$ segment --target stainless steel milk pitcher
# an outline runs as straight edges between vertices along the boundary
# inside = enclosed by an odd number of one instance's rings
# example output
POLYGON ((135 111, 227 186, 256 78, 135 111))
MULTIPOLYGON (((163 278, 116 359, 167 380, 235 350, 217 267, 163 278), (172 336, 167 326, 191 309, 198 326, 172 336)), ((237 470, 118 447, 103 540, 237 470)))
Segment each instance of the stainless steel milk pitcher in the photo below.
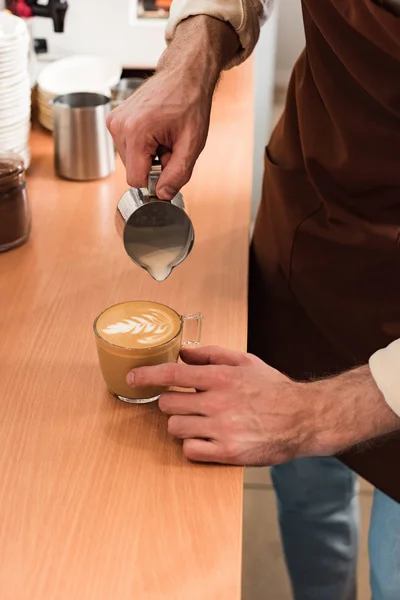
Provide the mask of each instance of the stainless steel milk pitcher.
POLYGON ((192 223, 186 212, 182 194, 178 193, 171 202, 160 200, 156 194, 156 187, 161 171, 161 163, 155 158, 149 176, 147 189, 131 188, 124 193, 117 206, 116 223, 117 230, 123 240, 125 249, 129 257, 139 266, 145 269, 157 281, 165 280, 176 266, 180 264, 189 254, 194 244, 194 231, 192 223))

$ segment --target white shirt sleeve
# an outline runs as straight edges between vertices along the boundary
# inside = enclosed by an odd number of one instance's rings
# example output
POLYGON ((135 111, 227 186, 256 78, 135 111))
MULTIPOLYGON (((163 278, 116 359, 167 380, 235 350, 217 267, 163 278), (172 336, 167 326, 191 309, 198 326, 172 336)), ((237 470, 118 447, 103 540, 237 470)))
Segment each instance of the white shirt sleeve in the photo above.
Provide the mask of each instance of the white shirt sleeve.
POLYGON ((369 364, 372 375, 379 389, 382 393, 386 401, 392 410, 400 417, 400 338, 392 343, 387 348, 377 351, 370 359, 369 364))
POLYGON ((189 17, 199 15, 207 15, 230 23, 237 33, 241 43, 241 49, 231 62, 227 65, 227 69, 239 64, 245 60, 252 52, 258 40, 261 26, 269 16, 273 8, 274 0, 173 0, 170 11, 170 17, 167 25, 166 36, 167 44, 171 41, 173 37, 177 26, 180 22, 189 17))

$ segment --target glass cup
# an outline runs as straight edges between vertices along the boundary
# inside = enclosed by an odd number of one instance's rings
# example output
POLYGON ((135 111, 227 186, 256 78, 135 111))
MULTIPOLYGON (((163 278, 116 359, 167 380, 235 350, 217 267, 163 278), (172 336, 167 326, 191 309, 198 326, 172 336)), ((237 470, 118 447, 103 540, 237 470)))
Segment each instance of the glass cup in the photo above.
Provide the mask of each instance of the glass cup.
POLYGON ((200 342, 203 318, 201 314, 185 315, 179 315, 175 310, 168 306, 153 302, 137 302, 133 301, 119 304, 109 307, 99 315, 94 322, 94 330, 100 367, 104 379, 110 393, 124 402, 133 403, 146 403, 156 401, 166 388, 161 387, 141 388, 132 388, 127 385, 126 378, 129 371, 135 368, 143 366, 150 366, 178 361, 181 348, 187 345, 198 345, 200 342), (126 315, 135 313, 135 308, 139 305, 147 304, 150 309, 165 311, 171 315, 171 321, 175 322, 175 330, 171 338, 159 344, 155 343, 138 347, 129 347, 125 345, 110 342, 106 337, 99 326, 99 320, 105 320, 111 312, 121 311, 122 322, 128 322, 126 315), (194 339, 183 340, 184 330, 192 324, 196 327, 194 339))

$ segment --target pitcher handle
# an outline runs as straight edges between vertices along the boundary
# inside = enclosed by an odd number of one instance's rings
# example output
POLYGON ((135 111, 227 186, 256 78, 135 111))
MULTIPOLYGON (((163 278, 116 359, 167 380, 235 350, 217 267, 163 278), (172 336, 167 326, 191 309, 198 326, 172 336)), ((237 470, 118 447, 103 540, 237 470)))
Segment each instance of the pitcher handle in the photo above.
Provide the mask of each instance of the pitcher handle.
POLYGON ((149 197, 157 197, 156 188, 162 170, 161 163, 158 157, 154 157, 152 161, 152 166, 148 178, 148 191, 149 197))

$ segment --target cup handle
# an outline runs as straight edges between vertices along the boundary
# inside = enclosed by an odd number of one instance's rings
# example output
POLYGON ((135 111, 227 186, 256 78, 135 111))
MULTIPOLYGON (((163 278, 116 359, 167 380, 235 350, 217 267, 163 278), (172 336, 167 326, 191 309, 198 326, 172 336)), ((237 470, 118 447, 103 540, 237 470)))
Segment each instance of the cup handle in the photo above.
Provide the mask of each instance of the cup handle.
POLYGON ((199 313, 187 315, 181 317, 185 334, 185 325, 189 322, 195 323, 197 325, 197 329, 195 339, 184 341, 182 341, 182 346, 196 346, 200 344, 202 329, 203 315, 199 313))

